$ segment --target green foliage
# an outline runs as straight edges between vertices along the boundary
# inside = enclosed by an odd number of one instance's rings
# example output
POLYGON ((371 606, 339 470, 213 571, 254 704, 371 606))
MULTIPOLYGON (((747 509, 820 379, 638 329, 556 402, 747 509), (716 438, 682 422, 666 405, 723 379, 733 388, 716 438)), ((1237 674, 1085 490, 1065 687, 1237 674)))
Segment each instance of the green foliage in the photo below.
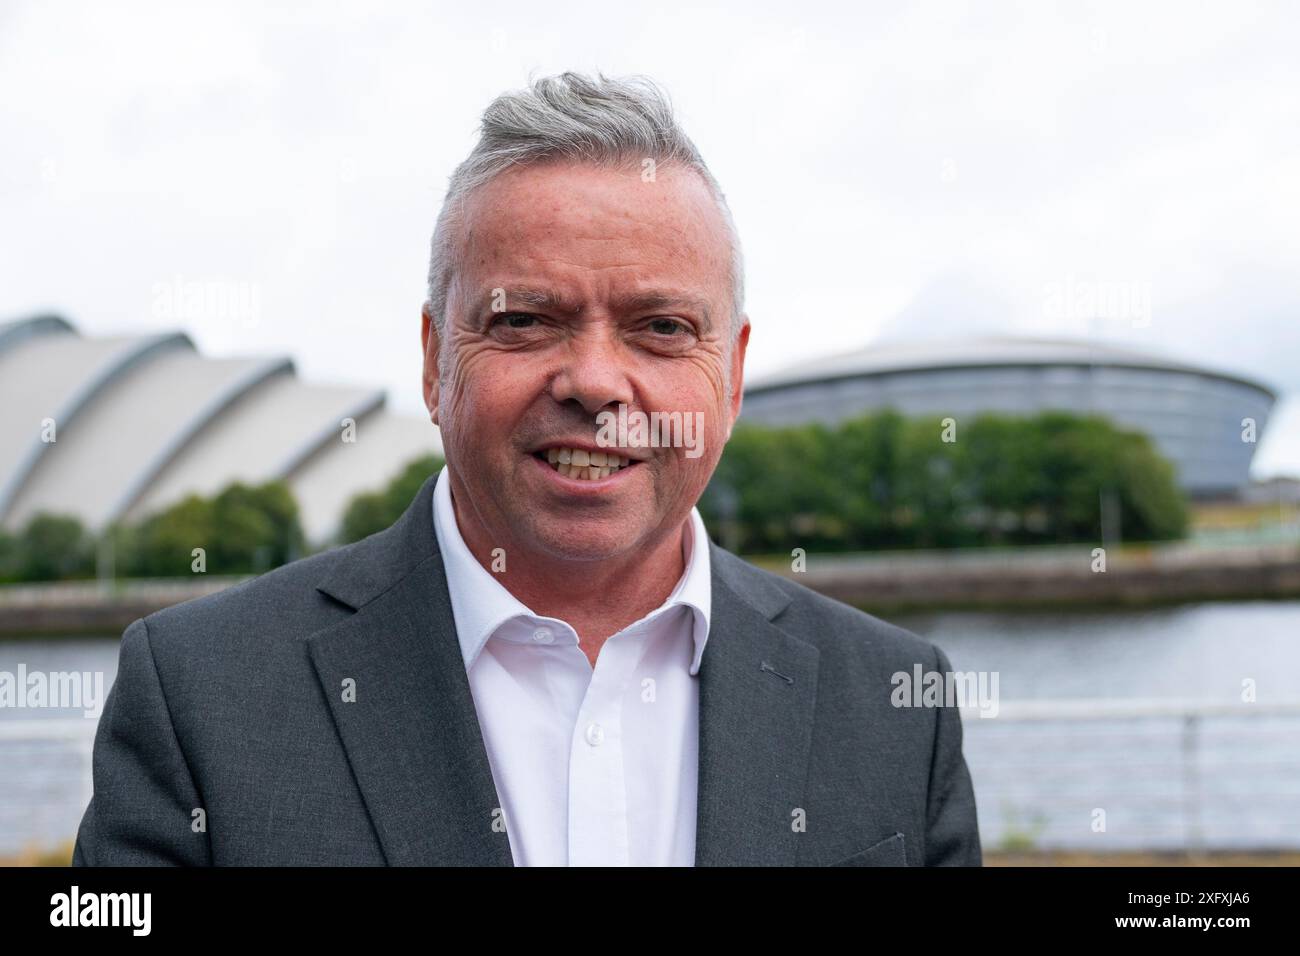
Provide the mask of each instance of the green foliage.
POLYGON ((989 414, 956 425, 955 441, 947 441, 939 418, 905 419, 892 410, 829 426, 813 425, 778 428, 738 425, 699 507, 709 524, 726 530, 731 543, 745 552, 785 552, 794 547, 836 551, 1098 541, 1101 533, 1102 497, 1118 503, 1119 528, 1125 540, 1171 539, 1186 533, 1187 508, 1170 463, 1157 454, 1146 435, 1121 430, 1104 418, 1053 412, 1022 418, 989 414))
POLYGON ((444 463, 441 457, 431 454, 413 460, 381 490, 358 494, 351 499, 345 510, 340 535, 342 544, 353 542, 389 527, 401 516, 423 484, 431 475, 441 470, 444 463))
MULTIPOLYGON (((299 558, 306 548, 295 499, 285 482, 275 481, 256 486, 235 482, 211 498, 192 495, 131 525, 117 524, 106 529, 97 542, 73 516, 37 514, 19 535, 0 532, 0 582, 42 581, 92 577, 96 572, 96 548, 102 548, 115 577, 176 577, 193 575, 194 549, 204 550, 206 574, 259 574, 299 558)), ((346 510, 343 539, 350 542, 391 525, 410 503, 425 480, 442 467, 442 459, 431 455, 414 460, 381 491, 356 496, 346 510)))
POLYGON ((13 580, 25 581, 65 580, 90 577, 94 570, 94 541, 76 517, 41 512, 32 517, 15 541, 4 547, 9 553, 3 559, 13 580))
POLYGON ((0 583, 7 583, 19 580, 20 567, 22 559, 21 547, 18 538, 0 528, 0 583))
POLYGON ((135 528, 113 529, 119 572, 132 576, 174 576, 191 574, 194 548, 205 549, 206 573, 221 574, 260 573, 300 557, 304 546, 297 506, 288 487, 280 480, 257 486, 233 483, 212 499, 193 495, 145 519, 135 528))
POLYGON ((207 549, 216 536, 211 499, 190 495, 163 511, 149 516, 134 527, 117 529, 115 539, 118 543, 116 555, 117 570, 126 576, 169 577, 191 574, 192 550, 201 547, 207 549))

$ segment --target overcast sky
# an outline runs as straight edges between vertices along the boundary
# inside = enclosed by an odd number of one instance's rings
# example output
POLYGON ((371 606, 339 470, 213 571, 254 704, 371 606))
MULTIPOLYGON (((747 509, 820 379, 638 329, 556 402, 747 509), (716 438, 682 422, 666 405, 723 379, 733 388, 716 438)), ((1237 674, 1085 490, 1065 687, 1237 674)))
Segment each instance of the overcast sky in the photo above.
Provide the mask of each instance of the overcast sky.
POLYGON ((429 234, 449 173, 472 145, 478 115, 493 95, 562 69, 647 74, 663 84, 729 197, 747 254, 750 374, 875 341, 991 332, 1091 336, 1257 377, 1285 393, 1256 459, 1256 474, 1300 473, 1300 328, 1300 10, 1295 3, 781 3, 505 3, 117 4, 0 1, 0 319, 57 310, 90 335, 185 328, 207 355, 288 352, 306 380, 382 384, 395 408, 421 414, 419 325, 429 234), (201 307, 172 291, 214 290, 201 307))

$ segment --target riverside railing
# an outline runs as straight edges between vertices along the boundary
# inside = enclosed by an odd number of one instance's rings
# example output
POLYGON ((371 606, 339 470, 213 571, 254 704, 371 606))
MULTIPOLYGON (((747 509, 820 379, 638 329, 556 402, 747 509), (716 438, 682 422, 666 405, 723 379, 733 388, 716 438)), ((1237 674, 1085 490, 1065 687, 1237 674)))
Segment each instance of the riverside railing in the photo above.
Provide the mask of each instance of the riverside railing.
MULTIPOLYGON (((980 717, 978 707, 962 708, 963 747, 975 788, 982 841, 986 851, 1020 849, 1069 849, 1100 853, 1122 850, 1300 849, 1300 701, 1220 703, 1166 699, 1002 700, 994 717, 980 717)), ((0 710, 0 856, 16 853, 31 843, 49 846, 73 837, 92 792, 91 763, 96 720, 80 718, 7 719, 0 710)))
POLYGON ((974 781, 983 840, 989 849, 1071 849, 1091 851, 1161 849, 1196 851, 1214 849, 1295 849, 1300 847, 1300 701, 1211 703, 1171 699, 1056 699, 1001 702, 995 717, 980 717, 978 707, 963 708, 964 753, 974 781))

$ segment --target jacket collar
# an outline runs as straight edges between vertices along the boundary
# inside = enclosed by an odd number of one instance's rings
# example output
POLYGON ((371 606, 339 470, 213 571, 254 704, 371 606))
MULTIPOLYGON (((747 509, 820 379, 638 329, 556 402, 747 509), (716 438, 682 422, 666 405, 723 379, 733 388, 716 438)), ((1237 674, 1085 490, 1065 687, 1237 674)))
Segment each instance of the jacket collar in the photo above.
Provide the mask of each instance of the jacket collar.
MULTIPOLYGON (((396 524, 341 550, 316 589, 357 612, 305 638, 309 654, 388 862, 394 865, 511 865, 512 858, 455 627, 446 573, 430 516, 436 476, 429 477, 396 524), (355 700, 345 700, 344 682, 351 679, 355 700)), ((818 650, 772 623, 791 602, 787 588, 709 541, 711 600, 708 650, 700 664, 700 730, 696 865, 794 863, 798 835, 792 824, 801 806, 816 696, 818 650)))

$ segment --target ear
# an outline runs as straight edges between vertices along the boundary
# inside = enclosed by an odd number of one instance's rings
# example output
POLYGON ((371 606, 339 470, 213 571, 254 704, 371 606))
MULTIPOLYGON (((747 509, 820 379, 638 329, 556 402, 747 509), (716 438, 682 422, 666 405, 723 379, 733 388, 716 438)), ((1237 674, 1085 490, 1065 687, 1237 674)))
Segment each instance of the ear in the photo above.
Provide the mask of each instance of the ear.
POLYGON ((730 358, 731 392, 729 396, 729 412, 730 418, 727 429, 727 441, 731 436, 732 428, 741 411, 743 392, 743 382, 744 360, 751 331, 751 324, 747 315, 742 315, 742 326, 733 345, 730 358))
POLYGON ((421 338, 423 358, 422 385, 425 403, 430 413, 431 421, 438 426, 439 400, 439 361, 440 339, 435 325, 429 312, 429 306, 426 301, 421 313, 421 338))

